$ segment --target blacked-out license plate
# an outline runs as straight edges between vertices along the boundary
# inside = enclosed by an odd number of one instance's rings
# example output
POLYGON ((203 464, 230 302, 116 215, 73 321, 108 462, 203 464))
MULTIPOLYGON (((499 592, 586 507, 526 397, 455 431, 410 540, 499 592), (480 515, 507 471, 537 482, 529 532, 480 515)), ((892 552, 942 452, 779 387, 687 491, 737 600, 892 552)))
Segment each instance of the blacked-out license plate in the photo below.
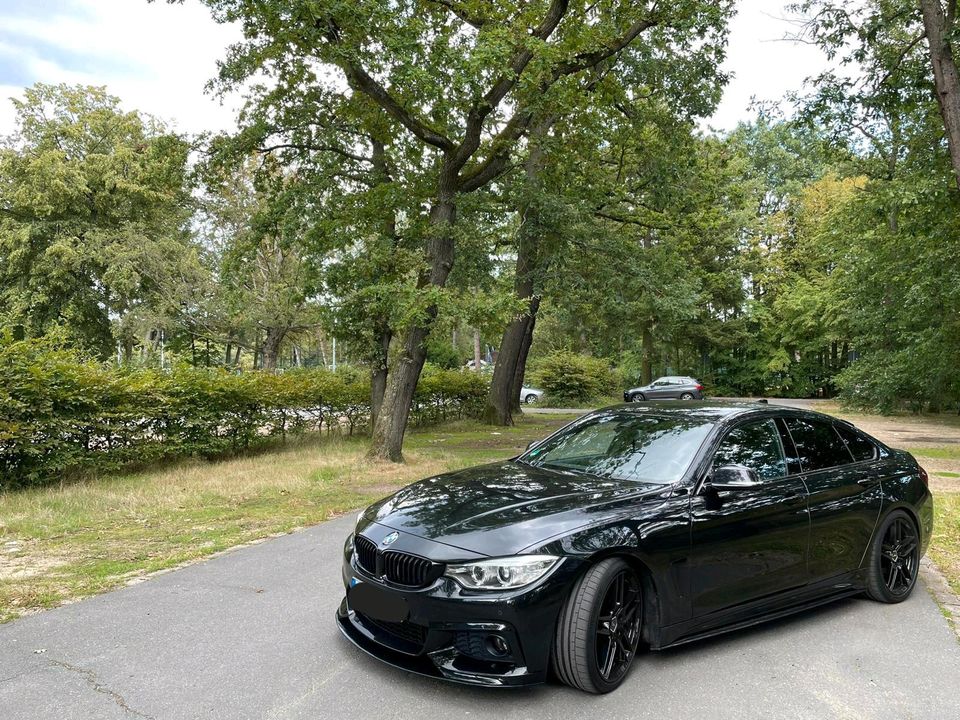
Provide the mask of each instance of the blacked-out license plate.
POLYGON ((386 591, 374 585, 364 582, 359 582, 351 587, 348 591, 348 601, 351 608, 356 611, 375 619, 387 622, 402 622, 408 618, 409 612, 405 598, 394 593, 386 591))

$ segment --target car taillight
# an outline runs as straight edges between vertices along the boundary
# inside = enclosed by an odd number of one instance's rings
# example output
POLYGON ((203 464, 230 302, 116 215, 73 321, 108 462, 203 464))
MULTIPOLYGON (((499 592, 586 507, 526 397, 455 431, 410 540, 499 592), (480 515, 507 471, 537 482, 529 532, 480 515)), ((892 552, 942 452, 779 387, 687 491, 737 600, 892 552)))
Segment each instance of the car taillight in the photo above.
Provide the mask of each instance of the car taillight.
POLYGON ((927 486, 929 485, 929 477, 927 472, 925 469, 918 465, 919 472, 919 476, 924 485, 927 486))
POLYGON ((703 385, 701 384, 697 384, 696 386, 696 390, 701 391, 703 390, 703 385))

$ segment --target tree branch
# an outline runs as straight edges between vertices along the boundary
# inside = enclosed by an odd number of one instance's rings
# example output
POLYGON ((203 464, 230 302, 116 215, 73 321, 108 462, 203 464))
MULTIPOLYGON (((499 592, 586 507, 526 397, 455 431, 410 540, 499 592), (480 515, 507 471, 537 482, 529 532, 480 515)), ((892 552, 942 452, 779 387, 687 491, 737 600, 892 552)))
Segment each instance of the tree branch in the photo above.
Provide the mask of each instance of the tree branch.
POLYGON ((925 30, 916 37, 902 50, 893 66, 887 71, 877 84, 879 86, 883 86, 900 67, 912 49, 928 36, 925 30))
MULTIPOLYGON (((506 96, 516 85, 521 75, 534 56, 532 48, 524 47, 515 53, 509 65, 509 72, 500 76, 480 100, 475 103, 468 113, 464 138, 452 161, 453 169, 458 172, 470 159, 480 146, 483 124, 492 112, 496 109, 506 96)), ((566 13, 569 5, 568 0, 552 0, 546 14, 538 26, 531 32, 531 36, 541 41, 546 41, 553 33, 566 13)))
MULTIPOLYGON (((447 152, 451 152, 456 149, 455 144, 443 134, 427 125, 424 121, 414 116, 357 62, 352 60, 344 60, 337 63, 344 71, 351 86, 367 95, 386 112, 424 142, 447 152)), ((325 21, 327 26, 325 36, 330 43, 340 45, 340 30, 333 19, 328 17, 325 21)), ((317 18, 316 26, 321 30, 323 19, 317 18)))
POLYGON ((569 62, 561 63, 554 70, 555 79, 568 75, 577 73, 596 66, 605 60, 619 53, 643 32, 659 23, 659 19, 655 17, 649 17, 636 22, 621 36, 605 48, 589 53, 582 53, 569 62))
POLYGON ((378 82, 367 73, 359 64, 352 62, 347 62, 343 67, 352 85, 363 92, 376 102, 386 112, 399 122, 417 137, 426 143, 448 152, 453 151, 456 147, 451 140, 441 133, 431 128, 425 123, 411 114, 378 82))
POLYGON ((488 23, 485 19, 472 15, 467 11, 451 0, 426 0, 429 2, 442 6, 446 8, 459 19, 477 29, 484 27, 488 23))
POLYGON ((257 153, 264 154, 284 149, 292 149, 325 152, 331 152, 359 162, 372 163, 372 158, 352 153, 339 147, 324 144, 318 145, 307 143, 280 143, 269 146, 263 146, 255 148, 257 153))

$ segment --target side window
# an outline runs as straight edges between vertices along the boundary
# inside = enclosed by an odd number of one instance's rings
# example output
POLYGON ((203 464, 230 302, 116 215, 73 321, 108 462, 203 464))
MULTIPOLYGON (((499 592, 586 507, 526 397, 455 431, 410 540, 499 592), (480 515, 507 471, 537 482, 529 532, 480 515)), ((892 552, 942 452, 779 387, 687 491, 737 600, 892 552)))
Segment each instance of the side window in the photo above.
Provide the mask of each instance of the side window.
POLYGON ((834 428, 844 441, 854 460, 858 462, 875 459, 878 454, 878 449, 875 444, 865 437, 851 428, 841 424, 835 424, 834 428))
POLYGON ((723 438, 714 456, 713 466, 718 467, 726 465, 742 465, 755 470, 761 480, 770 480, 782 477, 786 474, 786 466, 779 434, 773 420, 763 420, 745 423, 734 428, 723 438))
POLYGON ((832 424, 819 421, 794 418, 786 418, 786 424, 796 447, 802 471, 808 472, 852 463, 852 457, 845 444, 835 430, 832 424))

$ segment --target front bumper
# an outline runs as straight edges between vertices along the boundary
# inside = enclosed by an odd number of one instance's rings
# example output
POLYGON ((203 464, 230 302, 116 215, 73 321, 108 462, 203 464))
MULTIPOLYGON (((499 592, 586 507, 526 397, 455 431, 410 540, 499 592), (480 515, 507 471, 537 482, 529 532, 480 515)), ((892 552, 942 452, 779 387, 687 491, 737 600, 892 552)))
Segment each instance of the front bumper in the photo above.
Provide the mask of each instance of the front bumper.
POLYGON ((381 661, 409 672, 466 684, 490 687, 510 687, 543 683, 547 679, 550 653, 558 614, 569 587, 579 568, 578 560, 567 558, 545 579, 530 589, 493 595, 466 595, 455 581, 445 577, 422 589, 397 588, 371 577, 356 565, 348 542, 342 570, 344 586, 348 591, 336 613, 337 624, 344 636, 360 649, 381 661), (359 612, 351 606, 349 588, 357 581, 376 585, 380 592, 405 604, 410 614, 401 622, 385 622, 359 612), (499 637, 509 650, 505 653, 493 654, 490 641, 499 637))

